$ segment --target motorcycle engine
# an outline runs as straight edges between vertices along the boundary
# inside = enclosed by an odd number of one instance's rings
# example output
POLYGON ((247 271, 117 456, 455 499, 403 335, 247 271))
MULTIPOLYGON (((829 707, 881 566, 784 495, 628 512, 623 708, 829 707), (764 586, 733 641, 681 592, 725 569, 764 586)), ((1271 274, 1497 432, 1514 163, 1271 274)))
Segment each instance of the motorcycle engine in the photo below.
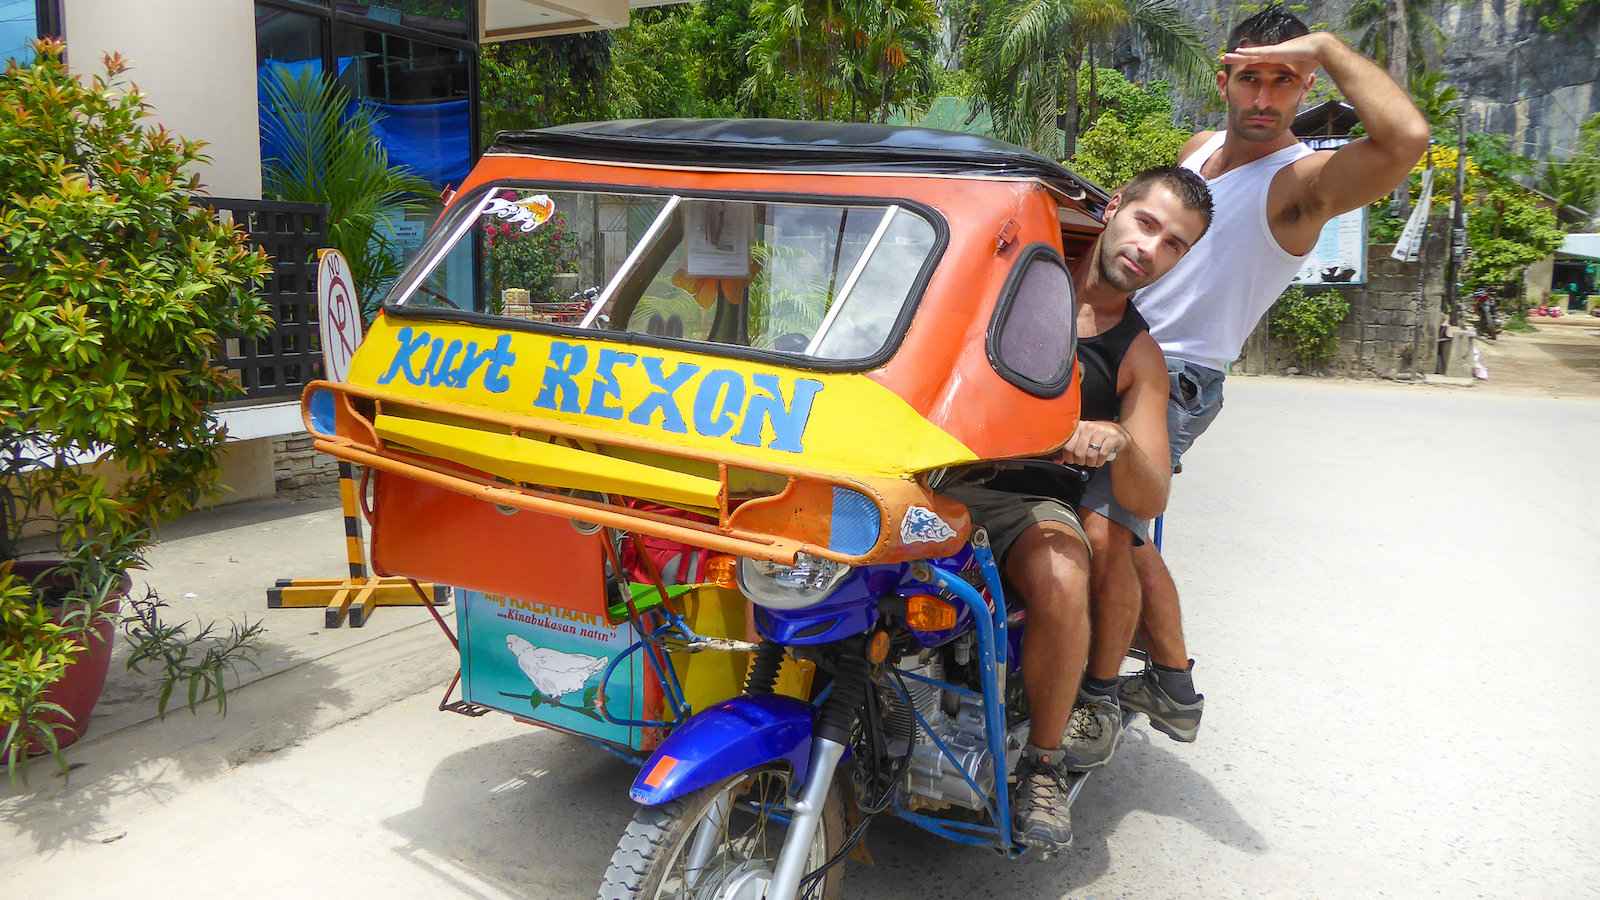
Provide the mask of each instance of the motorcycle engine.
MULTIPOLYGON (((884 713, 884 728, 891 757, 902 756, 910 743, 911 756, 905 788, 912 799, 911 808, 941 808, 953 805, 976 810, 985 809, 984 798, 974 792, 966 777, 970 777, 985 793, 992 793, 995 781, 994 765, 985 738, 982 702, 909 678, 903 679, 911 707, 907 705, 891 673, 880 674, 877 684, 884 713), (928 734, 918 727, 912 706, 955 757, 955 762, 943 753, 928 734)), ((944 666, 940 652, 936 650, 903 661, 900 671, 944 681, 944 666)))

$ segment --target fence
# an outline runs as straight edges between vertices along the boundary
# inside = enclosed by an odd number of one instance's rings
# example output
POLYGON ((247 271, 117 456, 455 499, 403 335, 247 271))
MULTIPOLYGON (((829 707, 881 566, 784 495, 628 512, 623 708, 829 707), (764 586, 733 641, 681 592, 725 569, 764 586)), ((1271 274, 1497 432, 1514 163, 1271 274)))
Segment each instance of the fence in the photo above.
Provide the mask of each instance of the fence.
POLYGON ((323 376, 316 293, 316 250, 326 245, 326 208, 318 204, 203 197, 198 201, 214 210, 220 220, 243 227, 254 244, 264 249, 273 261, 273 269, 263 285, 260 296, 268 306, 276 326, 262 338, 227 337, 224 342, 225 366, 236 372, 245 390, 244 404, 279 397, 298 397, 306 383, 323 376))

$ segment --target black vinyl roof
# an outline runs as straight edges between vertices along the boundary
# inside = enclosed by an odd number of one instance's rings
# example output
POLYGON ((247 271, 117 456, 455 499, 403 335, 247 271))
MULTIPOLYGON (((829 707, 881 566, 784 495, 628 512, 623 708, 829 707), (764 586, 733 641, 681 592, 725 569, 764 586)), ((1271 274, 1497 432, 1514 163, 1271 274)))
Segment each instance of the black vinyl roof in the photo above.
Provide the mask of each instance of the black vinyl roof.
POLYGON ((924 128, 857 123, 812 122, 771 119, 656 119, 579 123, 542 129, 499 133, 489 152, 526 153, 567 158, 722 168, 769 168, 786 170, 1016 176, 1041 178, 1075 195, 1082 191, 1087 204, 1097 210, 1108 198, 1102 189, 1055 162, 1022 147, 982 136, 924 128))

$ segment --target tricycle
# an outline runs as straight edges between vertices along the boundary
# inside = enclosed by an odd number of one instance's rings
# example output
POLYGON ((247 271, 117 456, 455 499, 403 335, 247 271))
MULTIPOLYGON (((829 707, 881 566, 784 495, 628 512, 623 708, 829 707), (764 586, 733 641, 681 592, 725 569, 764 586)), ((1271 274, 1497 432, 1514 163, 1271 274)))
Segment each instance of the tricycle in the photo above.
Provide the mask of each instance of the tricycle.
POLYGON ((940 488, 978 468, 1048 455, 1071 437, 1079 412, 1070 263, 1093 244, 1107 197, 1101 189, 1032 152, 981 137, 911 128, 754 120, 600 122, 500 135, 447 205, 417 258, 395 283, 342 381, 309 384, 303 410, 318 449, 365 468, 377 571, 456 585, 462 698, 440 707, 475 715, 492 708, 582 737, 639 765, 630 793, 640 808, 619 841, 598 893, 603 897, 783 898, 839 895, 844 861, 877 816, 892 815, 950 840, 1018 857, 1031 849, 1014 833, 1008 784, 1029 722, 1019 669, 1025 614, 1009 602, 986 536, 940 488))

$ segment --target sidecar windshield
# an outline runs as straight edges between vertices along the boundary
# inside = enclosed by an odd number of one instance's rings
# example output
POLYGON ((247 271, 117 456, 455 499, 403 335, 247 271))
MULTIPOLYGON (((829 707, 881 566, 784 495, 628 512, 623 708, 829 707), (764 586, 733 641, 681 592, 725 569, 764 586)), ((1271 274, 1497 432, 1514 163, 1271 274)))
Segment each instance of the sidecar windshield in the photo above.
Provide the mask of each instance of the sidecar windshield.
POLYGON ((601 331, 619 331, 844 362, 871 359, 887 347, 927 279, 938 243, 936 228, 924 214, 906 205, 705 198, 673 194, 635 194, 519 186, 491 188, 462 202, 466 211, 450 218, 390 294, 391 306, 440 307, 601 331))

